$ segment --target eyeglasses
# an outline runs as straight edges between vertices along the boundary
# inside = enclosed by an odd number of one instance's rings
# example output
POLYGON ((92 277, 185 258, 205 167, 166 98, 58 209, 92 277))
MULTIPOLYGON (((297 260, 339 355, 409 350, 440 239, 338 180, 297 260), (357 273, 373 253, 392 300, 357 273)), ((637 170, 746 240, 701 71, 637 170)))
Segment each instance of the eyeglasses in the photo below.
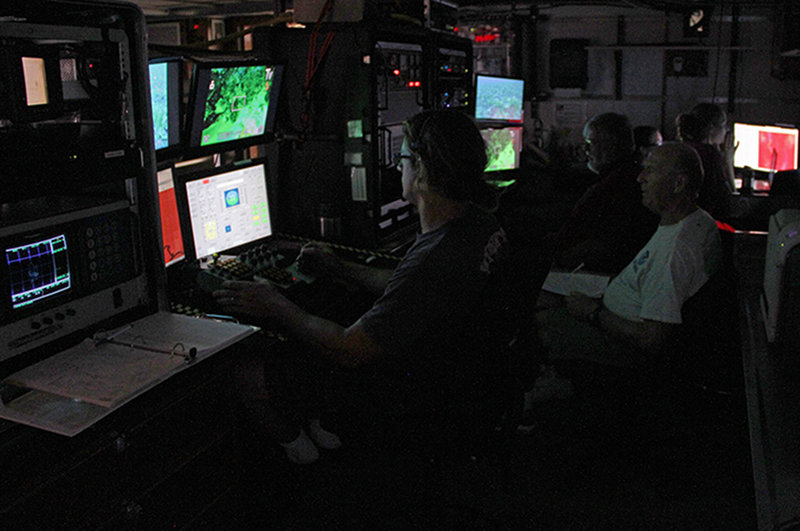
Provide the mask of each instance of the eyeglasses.
POLYGON ((409 154, 399 153, 395 153, 392 157, 392 166, 396 168, 398 171, 402 171, 402 167, 401 164, 403 159, 413 160, 414 156, 409 154))

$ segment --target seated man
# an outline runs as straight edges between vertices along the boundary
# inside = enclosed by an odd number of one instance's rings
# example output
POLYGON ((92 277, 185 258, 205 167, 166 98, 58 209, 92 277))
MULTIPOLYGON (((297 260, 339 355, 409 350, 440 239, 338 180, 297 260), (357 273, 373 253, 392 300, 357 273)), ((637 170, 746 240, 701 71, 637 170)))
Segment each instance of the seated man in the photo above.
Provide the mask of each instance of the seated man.
MULTIPOLYGON (((481 349, 475 321, 480 315, 483 294, 491 273, 504 258, 507 238, 492 214, 477 205, 488 203, 494 194, 482 180, 487 158, 485 145, 476 125, 467 115, 455 110, 422 112, 404 123, 404 139, 397 163, 402 181, 403 197, 418 208, 422 231, 389 278, 362 268, 337 266, 332 257, 308 248, 300 258, 313 259, 382 294, 371 308, 347 327, 306 312, 268 285, 248 282, 228 282, 214 294, 223 309, 280 328, 318 357, 347 374, 345 380, 357 387, 349 402, 338 405, 342 415, 366 431, 380 432, 384 438, 372 448, 394 443, 410 454, 415 445, 438 445, 448 427, 469 421, 480 402, 486 363, 491 361, 481 349)), ((325 446, 318 424, 311 423, 308 438, 302 425, 295 425, 264 406, 264 415, 269 415, 270 434, 286 448, 289 458, 298 463, 312 462, 319 456, 314 443, 325 446)), ((250 403, 269 402, 272 398, 256 385, 250 403)))
POLYGON ((586 123, 583 133, 586 146, 587 164, 590 170, 598 174, 598 181, 588 189, 575 205, 569 217, 556 235, 553 267, 571 269, 583 265, 587 270, 606 273, 612 275, 618 273, 631 259, 652 234, 658 222, 657 218, 642 205, 640 189, 635 180, 641 169, 634 147, 633 131, 628 118, 621 114, 606 113, 595 116, 586 123))
POLYGON ((681 323, 681 309, 684 302, 701 288, 716 270, 721 258, 721 249, 717 226, 713 218, 695 203, 704 178, 698 154, 689 146, 679 143, 666 143, 651 151, 638 178, 645 206, 660 217, 658 229, 637 255, 608 286, 601 301, 576 293, 564 298, 565 306, 540 312, 538 318, 541 340, 548 350, 549 360, 581 360, 595 365, 642 370, 653 366, 657 361, 658 354, 674 327, 681 323))

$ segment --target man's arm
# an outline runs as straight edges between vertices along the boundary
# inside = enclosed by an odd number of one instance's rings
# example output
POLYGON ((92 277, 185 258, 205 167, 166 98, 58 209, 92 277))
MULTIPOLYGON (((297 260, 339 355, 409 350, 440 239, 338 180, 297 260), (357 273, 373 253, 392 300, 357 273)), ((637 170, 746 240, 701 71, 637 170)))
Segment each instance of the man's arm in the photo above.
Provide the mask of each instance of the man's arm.
POLYGON ((655 354, 660 351, 677 325, 651 320, 645 320, 641 322, 633 321, 621 317, 604 307, 601 300, 591 298, 582 294, 574 293, 565 298, 566 307, 570 314, 579 319, 592 322, 615 337, 633 344, 646 352, 655 354))
POLYGON ((267 283, 262 283, 235 281, 226 281, 221 289, 214 292, 213 296, 224 310, 236 315, 246 315, 279 327, 299 340, 314 348, 337 363, 347 367, 356 367, 372 359, 381 353, 380 347, 365 331, 358 321, 350 327, 344 327, 334 322, 308 313, 282 295, 272 286, 267 283))
POLYGON ((358 286, 377 296, 382 294, 393 271, 392 269, 379 268, 340 259, 329 247, 318 244, 308 244, 302 248, 297 262, 303 270, 307 270, 313 275, 329 275, 358 286))

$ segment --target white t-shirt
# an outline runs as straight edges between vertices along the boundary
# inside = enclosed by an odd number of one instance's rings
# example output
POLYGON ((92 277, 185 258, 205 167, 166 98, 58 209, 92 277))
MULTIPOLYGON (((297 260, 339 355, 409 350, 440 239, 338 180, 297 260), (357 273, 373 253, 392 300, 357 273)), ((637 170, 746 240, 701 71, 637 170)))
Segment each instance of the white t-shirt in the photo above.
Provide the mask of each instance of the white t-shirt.
POLYGON ((603 299, 604 306, 614 313, 628 320, 640 322, 646 319, 668 323, 681 324, 681 307, 685 301, 699 290, 717 269, 721 259, 721 246, 716 222, 708 213, 700 208, 673 225, 659 225, 653 236, 637 255, 607 287, 603 299))

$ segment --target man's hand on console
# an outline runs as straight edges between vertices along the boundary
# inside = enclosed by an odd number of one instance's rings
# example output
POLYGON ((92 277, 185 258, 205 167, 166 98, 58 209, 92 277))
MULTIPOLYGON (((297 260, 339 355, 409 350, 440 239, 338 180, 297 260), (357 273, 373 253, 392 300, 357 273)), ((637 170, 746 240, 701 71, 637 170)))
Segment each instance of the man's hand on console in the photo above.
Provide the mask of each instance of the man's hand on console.
POLYGON ((342 260, 333 251, 331 247, 319 242, 311 242, 304 245, 300 251, 297 260, 298 266, 302 272, 313 275, 317 277, 330 276, 341 276, 342 272, 342 260))
POLYGON ((232 281, 225 281, 220 289, 213 292, 213 296, 224 311, 234 314, 242 314, 265 319, 272 319, 278 317, 289 307, 294 305, 274 287, 268 282, 232 281))

